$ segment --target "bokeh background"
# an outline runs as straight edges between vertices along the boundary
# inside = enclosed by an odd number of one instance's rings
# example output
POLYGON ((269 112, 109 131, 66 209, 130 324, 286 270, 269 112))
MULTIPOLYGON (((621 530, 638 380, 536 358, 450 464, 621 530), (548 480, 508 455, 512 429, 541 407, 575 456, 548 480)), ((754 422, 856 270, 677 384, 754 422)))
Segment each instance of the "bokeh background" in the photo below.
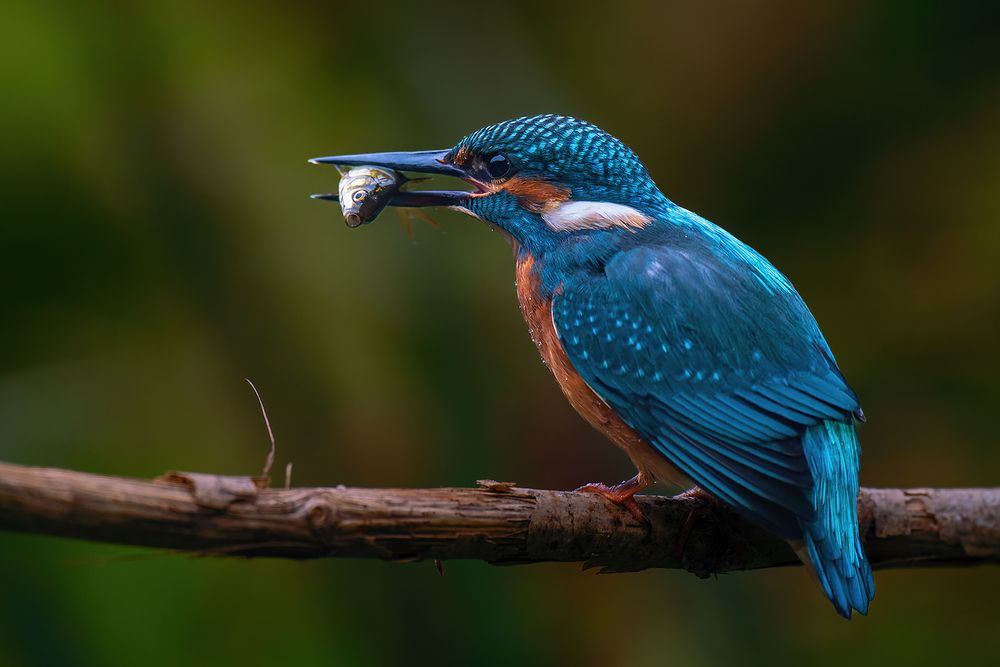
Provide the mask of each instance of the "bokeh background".
MULTIPOLYGON (((995 485, 1000 481, 998 438, 1000 303, 1000 18, 990 3, 838 2, 503 3, 482 14, 464 3, 65 2, 6 0, 0 9, 0 313, 0 460, 150 478, 170 468, 240 474, 259 471, 268 443, 247 375, 259 385, 277 435, 279 464, 294 461, 296 485, 465 486, 484 476, 554 489, 631 476, 628 461, 574 415, 539 360, 515 306, 510 251, 500 238, 470 218, 436 212, 440 231, 418 222, 411 240, 392 213, 359 230, 347 230, 336 208, 306 195, 335 189, 335 173, 305 159, 335 152, 445 147, 480 125, 519 115, 559 111, 596 121, 635 148, 669 197, 737 233, 790 276, 815 312, 865 408, 863 483, 870 486, 995 485)), ((430 563, 223 561, 40 537, 0 534, 0 665, 226 665, 573 664, 577 665, 975 663, 1000 653, 1000 573, 995 569, 879 572, 871 617, 843 623, 799 569, 700 579, 679 571, 596 576, 569 564, 497 569, 477 562, 448 563, 442 579, 430 563)))

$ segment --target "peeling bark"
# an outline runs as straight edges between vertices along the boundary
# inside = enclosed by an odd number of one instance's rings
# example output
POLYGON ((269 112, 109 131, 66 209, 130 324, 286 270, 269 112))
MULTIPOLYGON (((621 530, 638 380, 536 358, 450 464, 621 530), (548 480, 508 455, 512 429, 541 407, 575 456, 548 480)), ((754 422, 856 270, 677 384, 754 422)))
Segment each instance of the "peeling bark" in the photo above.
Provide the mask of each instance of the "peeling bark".
MULTIPOLYGON (((696 498, 636 496, 650 523, 637 523, 628 512, 595 495, 520 488, 511 483, 482 481, 478 488, 384 489, 337 487, 270 490, 265 478, 231 477, 199 473, 174 473, 149 481, 0 463, 0 528, 11 530, 215 555, 294 558, 363 557, 398 561, 476 559, 499 565, 553 561, 576 562, 608 572, 634 571, 652 567, 684 569, 700 575, 798 564, 798 560, 787 543, 715 505, 696 498)), ((874 568, 971 565, 1000 562, 1000 489, 862 489, 859 499, 861 532, 874 568)))
POLYGON ((900 567, 915 566, 973 564, 981 561, 997 563, 1000 543, 1000 489, 940 489, 919 488, 915 489, 863 489, 859 499, 861 530, 870 558, 884 566, 900 567))

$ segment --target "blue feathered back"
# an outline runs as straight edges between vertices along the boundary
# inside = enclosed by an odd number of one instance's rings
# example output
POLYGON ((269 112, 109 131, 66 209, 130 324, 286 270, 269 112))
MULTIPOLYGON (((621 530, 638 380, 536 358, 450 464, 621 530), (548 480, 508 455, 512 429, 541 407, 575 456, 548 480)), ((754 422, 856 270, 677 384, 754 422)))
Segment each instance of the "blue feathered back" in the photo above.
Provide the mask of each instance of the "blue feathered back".
POLYGON ((839 613, 849 617, 852 608, 865 613, 875 587, 859 540, 856 508, 859 447, 853 424, 859 401, 843 377, 813 317, 787 279, 758 254, 717 227, 674 206, 666 212, 672 222, 629 236, 581 236, 578 248, 571 239, 546 254, 542 273, 552 290, 554 323, 570 361, 591 387, 668 460, 715 497, 793 542, 803 542, 821 583, 839 613))

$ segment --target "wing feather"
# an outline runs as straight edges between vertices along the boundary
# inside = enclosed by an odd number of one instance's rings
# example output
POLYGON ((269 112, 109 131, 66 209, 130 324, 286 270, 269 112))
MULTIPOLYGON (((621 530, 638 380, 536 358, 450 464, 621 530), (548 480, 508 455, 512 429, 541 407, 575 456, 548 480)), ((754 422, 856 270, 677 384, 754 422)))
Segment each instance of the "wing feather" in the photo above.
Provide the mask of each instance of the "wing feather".
POLYGON ((667 247, 642 247, 621 252, 608 262, 604 271, 573 281, 553 298, 553 321, 570 360, 582 377, 635 429, 665 457, 712 494, 784 535, 797 534, 800 520, 809 520, 814 512, 809 499, 813 481, 801 444, 804 430, 825 420, 847 421, 858 407, 855 395, 843 379, 814 320, 796 293, 767 290, 760 281, 716 258, 667 247))

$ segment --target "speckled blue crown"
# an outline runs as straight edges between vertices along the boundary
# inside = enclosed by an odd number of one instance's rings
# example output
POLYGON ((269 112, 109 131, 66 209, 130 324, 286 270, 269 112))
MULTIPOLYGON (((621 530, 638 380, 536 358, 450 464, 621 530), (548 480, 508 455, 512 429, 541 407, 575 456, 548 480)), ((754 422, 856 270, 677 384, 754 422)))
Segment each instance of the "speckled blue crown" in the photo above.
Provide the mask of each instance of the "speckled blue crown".
POLYGON ((512 159, 520 171, 566 177, 566 181, 589 180, 610 185, 623 184, 644 187, 652 186, 652 182, 645 167, 633 151, 618 139, 590 123, 567 116, 547 114, 513 119, 485 127, 470 134, 459 141, 454 150, 466 147, 481 155, 502 152, 512 159))

